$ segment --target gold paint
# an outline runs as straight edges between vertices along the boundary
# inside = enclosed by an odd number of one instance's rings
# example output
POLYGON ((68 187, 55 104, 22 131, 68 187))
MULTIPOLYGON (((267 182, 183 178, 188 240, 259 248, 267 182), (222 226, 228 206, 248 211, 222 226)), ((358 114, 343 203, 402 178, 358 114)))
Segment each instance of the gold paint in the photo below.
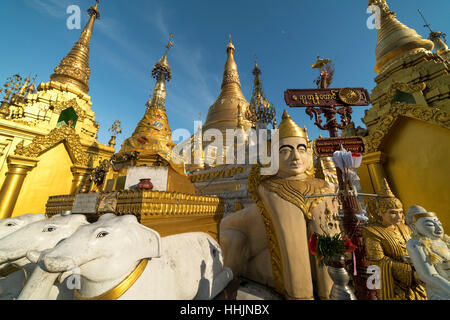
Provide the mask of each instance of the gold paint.
POLYGON ((24 146, 23 141, 17 145, 14 154, 17 155, 35 158, 44 152, 52 148, 63 141, 74 163, 78 165, 88 165, 89 159, 85 149, 80 142, 80 138, 72 127, 63 125, 54 129, 47 135, 34 138, 31 144, 24 146))
POLYGON ((437 215, 433 212, 430 212, 422 214, 418 214, 414 216, 413 215, 413 220, 414 224, 418 219, 425 217, 436 217, 437 215))
POLYGON ((393 229, 389 227, 383 227, 380 223, 376 222, 363 228, 362 233, 365 241, 367 258, 371 264, 379 265, 381 272, 381 288, 377 291, 379 300, 427 300, 424 287, 414 282, 414 271, 411 265, 404 262, 402 256, 407 255, 406 244, 411 237, 411 230, 401 222, 393 229))
MULTIPOLYGON (((227 49, 227 60, 224 69, 221 91, 217 99, 209 109, 203 129, 216 128, 225 131, 225 129, 234 129, 238 128, 238 106, 241 105, 244 115, 249 105, 242 93, 237 66, 234 57, 235 48, 231 41, 231 36, 227 49)), ((251 123, 245 120, 244 120, 242 124, 245 129, 251 127, 251 123)))
POLYGON ((278 128, 279 130, 279 138, 280 140, 284 138, 291 137, 300 137, 304 138, 308 143, 309 141, 306 130, 301 129, 290 117, 290 116, 287 111, 288 110, 284 110, 282 117, 282 120, 278 128))
POLYGON ((45 212, 45 205, 49 196, 61 194, 68 194, 70 191, 70 182, 73 177, 71 171, 72 162, 64 144, 61 143, 44 153, 35 160, 38 164, 28 173, 11 216, 17 216, 26 213, 41 213, 45 212))
POLYGON ((122 281, 117 285, 111 289, 104 293, 98 296, 89 298, 82 297, 79 293, 79 291, 75 289, 74 292, 74 296, 75 300, 116 300, 120 297, 137 281, 144 271, 147 266, 148 262, 147 258, 141 260, 134 270, 122 281))
POLYGON ((54 215, 60 214, 65 211, 71 211, 73 207, 75 200, 76 195, 60 195, 58 196, 50 196, 47 202, 45 211, 47 217, 50 217, 54 215))
POLYGON ((13 211, 20 193, 22 186, 26 176, 30 170, 36 166, 36 160, 23 157, 19 156, 9 156, 8 159, 8 172, 0 190, 0 219, 10 218, 13 211))
POLYGON ((381 15, 380 28, 378 32, 376 55, 377 62, 375 66, 375 72, 380 73, 385 70, 389 63, 391 64, 393 60, 400 57, 407 52, 419 49, 423 49, 431 51, 433 48, 433 43, 428 40, 423 40, 414 29, 409 28, 397 20, 395 13, 391 12, 385 0, 372 1, 372 3, 379 6, 381 15))
POLYGON ((95 20, 101 17, 98 8, 98 3, 88 10, 90 18, 87 24, 81 34, 81 36, 67 56, 63 58, 59 65, 55 68, 54 73, 50 76, 51 80, 64 84, 69 84, 75 86, 85 93, 89 93, 89 86, 88 84, 90 75, 89 60, 89 45, 92 35, 95 20))
POLYGON ((184 164, 177 165, 171 160, 172 154, 172 149, 175 145, 171 137, 171 131, 165 109, 165 100, 167 95, 166 88, 166 81, 170 81, 171 77, 171 70, 167 60, 167 55, 168 51, 173 44, 171 43, 172 35, 171 33, 169 43, 166 47, 166 51, 162 58, 155 64, 151 75, 157 80, 153 92, 153 97, 147 103, 147 109, 144 116, 135 129, 131 137, 124 141, 118 154, 120 156, 132 152, 139 152, 138 164, 147 164, 151 166, 157 165, 163 160, 169 163, 174 170, 184 175, 184 164))

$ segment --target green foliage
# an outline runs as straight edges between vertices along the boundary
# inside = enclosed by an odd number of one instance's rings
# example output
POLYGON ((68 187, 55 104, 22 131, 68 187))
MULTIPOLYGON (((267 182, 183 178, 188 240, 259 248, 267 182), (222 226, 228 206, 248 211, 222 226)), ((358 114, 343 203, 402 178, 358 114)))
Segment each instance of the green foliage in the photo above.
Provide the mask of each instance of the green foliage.
POLYGON ((333 236, 327 235, 321 235, 316 233, 317 239, 317 253, 316 257, 319 262, 319 266, 323 267, 325 265, 329 265, 330 262, 336 261, 344 254, 345 246, 345 240, 341 238, 341 234, 337 234, 333 236))

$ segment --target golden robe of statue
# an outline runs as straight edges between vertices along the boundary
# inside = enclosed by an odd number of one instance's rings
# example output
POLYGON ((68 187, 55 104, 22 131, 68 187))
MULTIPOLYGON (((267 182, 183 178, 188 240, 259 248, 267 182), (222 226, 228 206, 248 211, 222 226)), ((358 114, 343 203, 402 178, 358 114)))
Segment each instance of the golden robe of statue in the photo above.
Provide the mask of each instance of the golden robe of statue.
POLYGON ((381 277, 381 287, 377 292, 379 300, 426 300, 426 293, 424 288, 420 283, 412 265, 406 262, 404 258, 408 255, 406 245, 411 236, 412 232, 410 228, 403 223, 404 219, 401 201, 394 197, 386 181, 380 193, 378 199, 372 199, 368 206, 371 222, 368 226, 364 227, 362 232, 365 241, 367 258, 371 263, 380 267, 381 277))

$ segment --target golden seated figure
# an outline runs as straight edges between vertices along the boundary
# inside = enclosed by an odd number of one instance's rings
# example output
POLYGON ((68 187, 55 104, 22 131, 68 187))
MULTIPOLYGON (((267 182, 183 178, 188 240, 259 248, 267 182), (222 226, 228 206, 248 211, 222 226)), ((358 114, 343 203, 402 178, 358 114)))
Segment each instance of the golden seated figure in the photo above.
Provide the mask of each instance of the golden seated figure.
POLYGON ((379 266, 381 274, 381 285, 377 293, 379 300, 426 300, 426 292, 419 279, 417 274, 408 259, 408 255, 406 247, 407 242, 411 237, 412 230, 404 223, 402 202, 394 196, 389 187, 385 179, 384 184, 378 194, 378 197, 370 199, 368 204, 369 220, 370 224, 363 228, 362 232, 365 242, 367 259, 374 265, 379 266))

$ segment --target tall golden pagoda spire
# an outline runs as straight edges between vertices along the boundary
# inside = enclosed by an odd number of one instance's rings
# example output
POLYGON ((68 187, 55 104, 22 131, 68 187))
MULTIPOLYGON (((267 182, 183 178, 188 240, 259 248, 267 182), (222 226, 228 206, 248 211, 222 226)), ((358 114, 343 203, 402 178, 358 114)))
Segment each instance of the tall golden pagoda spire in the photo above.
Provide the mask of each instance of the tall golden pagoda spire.
POLYGON ((89 88, 88 84, 90 75, 89 60, 89 46, 92 35, 95 20, 100 18, 100 13, 98 8, 99 0, 96 0, 95 6, 89 8, 88 11, 90 18, 81 34, 79 39, 65 58, 63 58, 59 65, 54 69, 54 73, 50 77, 51 80, 65 84, 71 84, 78 88, 85 93, 89 93, 89 88))
MULTIPOLYGON (((240 107, 245 113, 249 104, 242 93, 237 66, 234 57, 235 48, 231 40, 231 35, 226 49, 227 55, 227 60, 224 69, 223 78, 221 86, 221 91, 216 101, 209 109, 203 129, 205 130, 209 128, 226 129, 236 129, 238 126, 238 115, 240 107)), ((250 124, 247 120, 244 126, 250 128, 250 124)))
POLYGON ((165 111, 165 99, 167 94, 166 89, 166 81, 170 81, 172 72, 168 63, 167 56, 168 52, 173 45, 172 41, 173 35, 170 33, 170 38, 164 54, 160 60, 154 66, 152 72, 152 77, 156 79, 156 83, 153 92, 153 97, 147 103, 147 109, 144 116, 135 129, 131 137, 125 140, 122 145, 121 149, 119 153, 124 153, 134 151, 140 152, 140 158, 152 157, 158 155, 167 160, 170 160, 171 148, 176 145, 172 140, 170 127, 168 123, 168 118, 165 111))
POLYGON ((376 50, 376 59, 375 72, 380 73, 388 66, 407 54, 413 54, 414 52, 425 51, 431 51, 433 48, 433 42, 424 39, 413 29, 406 26, 397 20, 395 13, 390 10, 385 0, 370 0, 368 5, 374 5, 380 7, 380 29, 378 30, 378 34, 376 50))
POLYGON ((249 107, 247 111, 246 118, 251 121, 253 126, 257 126, 257 121, 265 126, 269 123, 273 123, 273 127, 276 128, 276 110, 272 103, 268 100, 263 91, 262 86, 262 82, 260 77, 261 71, 258 66, 257 61, 256 54, 255 57, 255 65, 252 73, 254 76, 254 83, 252 96, 249 107))

